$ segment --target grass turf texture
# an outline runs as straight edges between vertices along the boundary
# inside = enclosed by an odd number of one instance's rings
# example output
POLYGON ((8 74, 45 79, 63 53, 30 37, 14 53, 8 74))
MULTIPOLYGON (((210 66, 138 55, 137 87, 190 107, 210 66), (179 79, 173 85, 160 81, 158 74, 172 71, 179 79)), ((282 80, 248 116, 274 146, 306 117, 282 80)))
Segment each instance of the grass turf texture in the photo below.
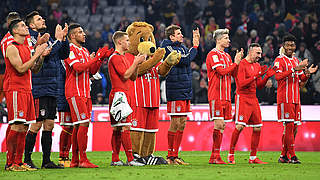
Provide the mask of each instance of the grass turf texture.
MULTIPOLYGON (((204 152, 196 151, 192 152, 181 152, 180 155, 185 161, 192 164, 187 166, 177 165, 145 166, 143 167, 110 167, 111 157, 111 152, 88 152, 88 158, 94 163, 101 167, 95 169, 69 168, 59 170, 43 169, 32 172, 9 172, 4 170, 5 160, 5 153, 0 153, 0 180, 11 179, 28 180, 43 179, 48 180, 52 179, 56 180, 73 179, 133 179, 174 179, 178 180, 193 179, 273 179, 303 179, 307 180, 312 179, 319 179, 320 175, 320 152, 297 152, 297 156, 302 160, 302 164, 280 164, 277 162, 280 152, 258 152, 258 156, 264 161, 270 163, 265 165, 252 164, 248 164, 249 152, 236 152, 235 160, 237 164, 233 165, 214 165, 208 164, 209 157, 211 152, 204 152)), ((34 164, 41 166, 41 153, 33 153, 34 164)), ((58 161, 58 153, 52 153, 52 160, 57 163, 58 161)), ((166 152, 156 152, 155 155, 159 155, 165 157, 166 152)), ((222 157, 226 162, 227 152, 222 152, 222 157)), ((124 162, 126 159, 124 153, 121 151, 121 158, 124 162)))

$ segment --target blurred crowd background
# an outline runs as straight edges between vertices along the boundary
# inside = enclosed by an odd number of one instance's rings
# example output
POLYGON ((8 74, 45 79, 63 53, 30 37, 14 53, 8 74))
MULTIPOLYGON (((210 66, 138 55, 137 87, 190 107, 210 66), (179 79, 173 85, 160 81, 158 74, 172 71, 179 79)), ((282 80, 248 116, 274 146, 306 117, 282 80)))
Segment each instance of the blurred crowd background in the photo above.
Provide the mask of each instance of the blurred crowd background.
MULTIPOLYGON (((86 31, 87 36, 85 47, 92 52, 107 44, 112 47, 112 34, 117 30, 125 31, 127 26, 134 21, 145 21, 153 25, 155 29, 154 33, 158 46, 165 37, 164 32, 167 26, 173 24, 181 26, 183 31, 185 44, 188 48, 192 46, 191 33, 195 26, 200 28, 201 38, 198 55, 191 65, 193 72, 193 95, 192 104, 207 103, 208 81, 205 62, 207 53, 216 46, 212 39, 212 33, 219 28, 228 28, 230 32, 231 46, 226 50, 233 58, 236 50, 242 48, 247 49, 248 44, 255 42, 259 43, 263 48, 263 56, 259 63, 270 66, 278 55, 283 35, 288 32, 292 33, 297 39, 297 47, 295 55, 300 60, 308 58, 310 64, 320 65, 320 33, 319 29, 320 17, 320 0, 314 0, 188 0, 179 0, 175 1, 169 0, 1 0, 0 5, 0 16, 1 20, 0 32, 2 37, 8 32, 5 18, 10 11, 18 11, 23 17, 32 11, 37 10, 46 19, 47 29, 53 36, 56 24, 76 22, 80 23, 86 31)), ((93 82, 91 92, 93 103, 102 105, 107 104, 111 86, 108 76, 107 64, 103 64, 100 70, 103 79, 93 82)), ((305 87, 301 88, 301 104, 320 104, 320 70, 309 79, 305 87)), ((271 78, 264 89, 257 91, 260 103, 271 105, 276 103, 277 82, 271 78)), ((161 77, 161 102, 165 104, 165 80, 161 77)), ((0 62, 0 73, 4 73, 5 67, 3 58, 1 53, 0 62)), ((234 97, 235 83, 233 83, 233 93, 234 97)))

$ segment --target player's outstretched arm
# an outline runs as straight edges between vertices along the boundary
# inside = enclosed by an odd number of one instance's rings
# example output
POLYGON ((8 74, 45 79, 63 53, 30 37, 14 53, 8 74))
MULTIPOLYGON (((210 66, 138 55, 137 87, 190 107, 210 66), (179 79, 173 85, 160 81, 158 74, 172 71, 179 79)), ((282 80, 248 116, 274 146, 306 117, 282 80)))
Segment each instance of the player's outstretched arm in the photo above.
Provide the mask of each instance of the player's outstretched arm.
POLYGON ((37 47, 35 52, 33 56, 30 59, 30 60, 25 63, 22 62, 18 49, 13 45, 10 45, 7 47, 6 54, 11 64, 18 72, 22 74, 26 72, 33 67, 36 61, 44 51, 46 49, 47 45, 46 43, 37 47))

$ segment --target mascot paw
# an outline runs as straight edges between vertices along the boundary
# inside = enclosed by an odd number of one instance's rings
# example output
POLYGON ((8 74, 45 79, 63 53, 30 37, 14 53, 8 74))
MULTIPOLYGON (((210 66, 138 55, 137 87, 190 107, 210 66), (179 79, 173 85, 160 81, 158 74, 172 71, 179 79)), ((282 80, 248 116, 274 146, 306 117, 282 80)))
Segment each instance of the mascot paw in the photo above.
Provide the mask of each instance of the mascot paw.
POLYGON ((165 52, 166 52, 164 48, 158 48, 155 52, 153 56, 153 58, 160 60, 164 58, 165 54, 165 52))
POLYGON ((166 62, 171 66, 178 64, 181 58, 181 54, 179 51, 179 53, 176 51, 174 51, 170 53, 166 59, 166 62))

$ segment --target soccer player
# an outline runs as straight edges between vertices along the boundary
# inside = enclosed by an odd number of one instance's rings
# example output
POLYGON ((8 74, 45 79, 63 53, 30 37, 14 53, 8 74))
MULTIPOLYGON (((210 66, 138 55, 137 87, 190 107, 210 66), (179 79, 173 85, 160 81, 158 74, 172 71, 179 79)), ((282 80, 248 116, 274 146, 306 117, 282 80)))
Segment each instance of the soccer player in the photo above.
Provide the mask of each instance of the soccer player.
POLYGON ((28 124, 35 122, 35 112, 33 98, 31 90, 31 71, 38 72, 43 60, 42 54, 46 53, 50 50, 45 51, 47 44, 43 44, 37 47, 33 56, 31 56, 30 48, 24 44, 25 38, 29 33, 28 28, 21 19, 15 19, 10 22, 9 29, 10 33, 13 37, 13 41, 7 46, 5 54, 5 60, 6 68, 4 82, 4 88, 8 111, 8 120, 11 127, 7 137, 7 170, 16 171, 37 170, 21 162, 24 150, 26 132, 28 128, 28 124))
MULTIPOLYGON (((128 49, 130 44, 128 35, 126 32, 118 31, 113 34, 113 41, 115 45, 115 51, 108 62, 108 66, 112 89, 109 96, 109 110, 111 107, 115 93, 118 92, 124 92, 127 98, 129 105, 131 105, 130 91, 132 91, 130 83, 130 79, 132 81, 136 80, 138 73, 137 74, 138 65, 144 61, 146 57, 143 55, 139 55, 135 57, 132 65, 129 60, 126 58, 125 53, 128 49)), ((111 125, 113 128, 113 132, 111 141, 112 149, 112 159, 111 166, 122 166, 126 164, 119 159, 119 155, 121 144, 123 145, 127 158, 128 165, 133 166, 143 166, 144 164, 139 162, 134 159, 132 152, 132 144, 130 134, 130 129, 132 118, 132 112, 129 116, 117 122, 110 113, 111 125)))
POLYGON ((251 142, 251 151, 249 161, 249 163, 254 164, 268 164, 256 157, 257 152, 257 148, 259 144, 262 124, 261 113, 259 104, 258 100, 256 96, 256 88, 260 89, 264 87, 268 79, 275 74, 274 70, 265 66, 262 68, 258 62, 262 55, 262 50, 260 45, 256 43, 251 43, 248 48, 248 54, 239 64, 235 80, 236 82, 235 113, 235 120, 236 126, 232 134, 229 154, 228 157, 228 163, 235 164, 234 155, 235 147, 238 140, 240 134, 245 127, 253 127, 251 142), (264 78, 261 76, 265 74, 264 78))
MULTIPOLYGON (((43 158, 41 168, 48 168, 52 169, 63 168, 55 164, 50 158, 52 142, 52 131, 54 127, 54 120, 56 116, 57 77, 57 66, 61 59, 66 59, 69 54, 69 42, 65 39, 68 29, 67 25, 63 30, 60 25, 57 25, 55 35, 56 40, 53 40, 50 36, 48 44, 53 49, 45 59, 40 72, 32 75, 32 84, 33 88, 32 91, 35 102, 37 122, 32 124, 26 137, 25 157, 23 161, 32 167, 38 168, 33 163, 31 157, 34 147, 38 131, 43 127, 41 139, 43 158)), ((35 46, 37 37, 45 32, 46 28, 45 20, 42 17, 36 10, 27 15, 26 20, 31 38, 32 45, 35 46)))
POLYGON ((191 113, 190 105, 190 101, 192 97, 192 88, 191 84, 192 80, 192 73, 190 65, 191 61, 196 57, 200 38, 199 29, 193 30, 193 48, 187 49, 183 44, 183 35, 179 26, 175 25, 170 25, 165 31, 166 39, 161 43, 161 47, 166 49, 165 59, 171 52, 176 51, 181 53, 181 59, 179 63, 173 67, 166 77, 166 97, 168 101, 167 104, 167 112, 171 117, 170 126, 168 130, 168 153, 167 160, 168 164, 177 164, 186 165, 188 164, 178 157, 178 153, 182 138, 188 114, 191 113))
POLYGON ((69 58, 65 59, 66 74, 65 91, 65 95, 69 105, 71 113, 71 118, 74 126, 72 136, 72 158, 71 162, 70 167, 93 168, 97 168, 98 166, 90 162, 87 157, 86 153, 88 137, 87 135, 88 131, 89 124, 91 117, 92 104, 90 94, 90 74, 95 74, 99 69, 104 59, 111 54, 107 46, 103 48, 98 50, 95 57, 92 59, 88 50, 84 47, 82 47, 82 44, 85 43, 86 35, 80 24, 71 24, 69 30, 68 37, 70 41, 70 53, 69 58), (79 153, 80 155, 80 161, 79 158, 79 153))
POLYGON ((301 164, 300 160, 296 156, 294 148, 294 133, 297 129, 297 126, 301 124, 301 113, 300 94, 299 83, 303 83, 307 81, 311 74, 316 72, 319 66, 313 67, 313 64, 308 68, 305 67, 308 65, 308 59, 304 59, 301 63, 293 54, 296 48, 296 44, 295 43, 296 39, 293 35, 289 34, 283 37, 283 44, 284 54, 277 57, 274 62, 274 66, 277 68, 275 77, 278 83, 277 96, 277 105, 278 121, 283 122, 284 126, 284 136, 282 141, 283 145, 282 151, 278 162, 283 163, 288 163, 301 164), (288 158, 287 153, 291 156, 291 159, 288 158))
POLYGON ((220 155, 220 150, 224 128, 225 128, 225 122, 232 122, 232 116, 231 112, 232 108, 231 103, 231 76, 234 76, 237 69, 237 67, 240 62, 243 55, 243 50, 237 53, 235 57, 235 61, 233 64, 231 57, 228 53, 224 52, 224 49, 230 47, 229 30, 227 29, 218 29, 213 33, 213 38, 216 43, 216 47, 209 52, 207 56, 206 63, 208 71, 208 98, 210 110, 210 120, 214 120, 213 141, 212 152, 209 161, 210 164, 225 164, 220 155))
MULTIPOLYGON (((4 58, 5 56, 6 58, 6 50, 9 45, 14 39, 12 35, 11 36, 10 31, 8 31, 8 32, 3 38, 1 41, 1 50, 4 58)), ((20 15, 16 12, 10 12, 7 17, 7 26, 9 29, 9 24, 10 24, 12 20, 21 18, 20 17, 20 15)), ((31 42, 30 34, 29 34, 25 36, 25 39, 24 44, 28 46, 30 49, 32 53, 34 49, 31 42)), ((37 44, 42 44, 47 41, 48 41, 48 37, 47 35, 43 35, 40 39, 38 36, 38 39, 37 44)), ((10 132, 10 125, 9 123, 6 133, 6 137, 7 137, 9 132, 10 132)), ((2 100, 2 96, 1 95, 0 100, 2 100)))

